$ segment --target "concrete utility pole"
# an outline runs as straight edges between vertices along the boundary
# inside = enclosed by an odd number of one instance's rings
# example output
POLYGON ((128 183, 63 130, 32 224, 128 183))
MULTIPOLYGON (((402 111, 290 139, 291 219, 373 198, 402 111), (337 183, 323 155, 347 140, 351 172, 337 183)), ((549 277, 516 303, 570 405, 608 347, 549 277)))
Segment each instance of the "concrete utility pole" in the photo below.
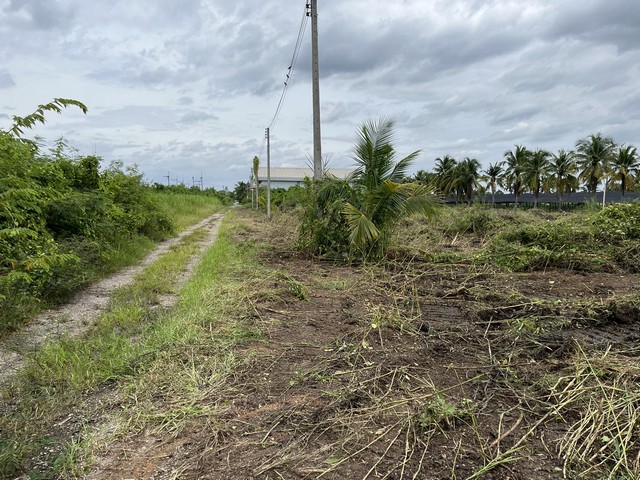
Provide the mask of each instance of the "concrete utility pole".
POLYGON ((164 176, 164 178, 167 178, 167 185, 170 186, 170 173, 169 171, 167 176, 164 176))
POLYGON ((309 0, 307 15, 311 17, 312 74, 313 106, 313 131, 314 153, 314 180, 319 181, 322 177, 321 129, 320 118, 319 70, 318 51, 317 3, 317 0, 309 0))
POLYGON ((270 221, 271 217, 270 199, 271 197, 270 192, 271 194, 270 187, 270 130, 267 126, 266 131, 266 135, 267 157, 267 201, 266 199, 267 205, 266 204, 267 212, 267 220, 270 221))

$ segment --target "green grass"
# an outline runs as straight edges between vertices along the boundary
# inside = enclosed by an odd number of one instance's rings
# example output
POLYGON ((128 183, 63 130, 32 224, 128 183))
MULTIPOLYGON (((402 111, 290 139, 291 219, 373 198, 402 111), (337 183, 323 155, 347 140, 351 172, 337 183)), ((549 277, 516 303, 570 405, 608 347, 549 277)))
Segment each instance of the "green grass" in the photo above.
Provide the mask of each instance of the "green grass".
POLYGON ((159 201, 163 210, 167 213, 178 232, 210 215, 220 211, 224 208, 220 200, 214 197, 202 195, 171 193, 153 192, 153 196, 159 201))
POLYGON ((8 477, 26 474, 32 478, 77 478, 90 465, 92 447, 104 440, 90 424, 92 418, 103 415, 102 396, 107 391, 117 404, 113 416, 117 426, 113 435, 125 435, 147 427, 173 435, 196 419, 211 415, 225 405, 198 405, 199 401, 213 390, 219 391, 238 363, 231 347, 260 338, 260 333, 245 323, 248 311, 247 291, 257 291, 265 276, 256 260, 256 246, 232 243, 228 236, 238 227, 224 223, 217 243, 205 254, 194 275, 181 291, 178 304, 169 310, 154 306, 159 294, 173 291, 170 280, 180 272, 193 253, 198 233, 192 234, 137 277, 133 285, 120 289, 113 295, 109 309, 85 336, 47 344, 34 354, 25 368, 10 385, 0 390, 0 406, 8 411, 0 420, 0 476, 8 477), (57 427, 69 412, 86 422, 77 435, 57 427), (38 455, 47 467, 39 467, 30 460, 38 455))
POLYGON ((625 270, 636 272, 640 269, 640 249, 636 246, 640 231, 636 226, 640 213, 640 205, 613 205, 598 211, 587 209, 570 212, 544 212, 540 210, 518 210, 492 209, 486 206, 476 205, 470 208, 463 206, 441 208, 439 216, 432 220, 414 218, 405 220, 395 235, 395 246, 411 255, 417 254, 434 263, 469 263, 495 266, 513 272, 534 271, 556 268, 587 272, 625 270))

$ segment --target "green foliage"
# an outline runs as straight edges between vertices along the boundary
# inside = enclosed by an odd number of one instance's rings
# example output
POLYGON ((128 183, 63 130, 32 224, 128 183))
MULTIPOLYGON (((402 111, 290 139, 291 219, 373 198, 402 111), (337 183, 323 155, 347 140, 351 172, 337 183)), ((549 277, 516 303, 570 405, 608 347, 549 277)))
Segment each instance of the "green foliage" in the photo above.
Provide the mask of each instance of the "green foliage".
POLYGON ((213 187, 202 189, 197 186, 188 187, 182 184, 169 186, 157 183, 154 183, 152 186, 155 191, 165 193, 206 197, 212 197, 218 199, 222 205, 231 205, 234 200, 234 193, 230 192, 225 189, 221 190, 217 190, 213 187))
POLYGON ((628 239, 636 239, 640 238, 640 203, 634 203, 632 204, 613 204, 600 211, 594 218, 594 224, 599 232, 599 236, 604 240, 609 241, 628 239))
POLYGON ((160 210, 151 192, 142 182, 142 176, 133 168, 124 169, 122 163, 115 163, 103 172, 99 171, 100 158, 93 156, 71 158, 66 152, 67 146, 63 138, 59 139, 51 155, 42 155, 34 142, 20 138, 24 130, 43 120, 46 111, 58 112, 71 105, 87 110, 79 101, 56 99, 52 103, 40 106, 36 112, 26 117, 14 117, 14 125, 8 132, 0 131, 0 333, 13 328, 33 313, 43 301, 64 298, 92 278, 86 271, 100 272, 108 262, 112 250, 141 236, 154 240, 163 239, 172 232, 173 226, 168 216, 160 210))
POLYGON ((13 121, 14 123, 8 133, 15 137, 19 137, 24 133, 24 129, 30 129, 38 123, 45 124, 45 112, 50 111, 58 113, 62 113, 62 109, 72 106, 75 106, 80 109, 86 114, 88 109, 84 104, 76 100, 61 98, 55 98, 52 102, 43 105, 39 105, 36 111, 33 113, 24 117, 13 116, 13 121))
POLYGON ((420 152, 414 152, 397 162, 393 142, 393 121, 384 118, 376 122, 367 122, 361 126, 353 151, 357 169, 346 179, 327 178, 314 187, 318 190, 312 194, 312 201, 308 204, 302 231, 307 240, 307 245, 316 253, 331 252, 357 258, 378 258, 384 255, 389 244, 394 225, 402 218, 414 214, 431 215, 435 213, 436 200, 425 186, 415 183, 404 183, 408 168, 420 152))
POLYGON ((640 204, 615 204, 595 213, 582 212, 578 215, 553 221, 535 222, 512 228, 503 228, 493 239, 481 256, 484 260, 514 271, 527 271, 551 268, 566 268, 583 271, 611 270, 619 266, 637 272, 640 265, 640 253, 637 247, 637 240, 640 236, 640 204))

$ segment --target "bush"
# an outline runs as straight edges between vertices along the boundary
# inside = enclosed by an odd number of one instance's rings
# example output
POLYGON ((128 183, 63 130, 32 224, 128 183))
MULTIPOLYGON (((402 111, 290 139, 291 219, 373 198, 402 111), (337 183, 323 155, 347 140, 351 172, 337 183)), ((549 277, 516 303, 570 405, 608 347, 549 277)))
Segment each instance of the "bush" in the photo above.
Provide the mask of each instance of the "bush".
POLYGON ((77 290, 95 275, 108 259, 110 250, 124 237, 133 238, 142 235, 154 240, 165 238, 173 231, 173 226, 168 216, 160 210, 149 189, 142 182, 142 177, 135 168, 125 170, 121 163, 114 163, 100 175, 98 168, 99 158, 92 156, 73 159, 65 155, 61 139, 53 156, 41 155, 34 144, 0 131, 0 332, 13 328, 32 313, 42 299, 59 301, 77 290))
POLYGON ((633 203, 631 204, 614 204, 610 205, 596 214, 593 223, 598 231, 600 238, 606 241, 612 241, 626 239, 635 239, 640 238, 640 203, 633 203))

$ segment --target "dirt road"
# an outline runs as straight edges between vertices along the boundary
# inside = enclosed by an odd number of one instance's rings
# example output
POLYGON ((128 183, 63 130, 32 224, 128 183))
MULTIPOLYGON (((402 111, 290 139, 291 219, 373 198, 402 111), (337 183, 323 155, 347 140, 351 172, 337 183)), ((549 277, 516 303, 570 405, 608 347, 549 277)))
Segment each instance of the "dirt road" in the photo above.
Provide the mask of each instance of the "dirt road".
MULTIPOLYGON (((161 243, 137 265, 125 269, 92 285, 80 293, 68 303, 42 313, 25 327, 12 334, 0 344, 0 385, 4 383, 23 366, 27 355, 47 341, 67 336, 77 336, 93 325, 108 305, 110 294, 116 289, 130 284, 139 273, 187 236, 201 227, 207 231, 206 239, 201 243, 200 253, 209 247, 215 240, 223 214, 214 214, 183 231, 178 235, 161 243)), ((176 292, 184 284, 189 277, 199 258, 199 254, 196 254, 181 276, 175 279, 176 292)), ((163 306, 170 306, 176 299, 172 296, 166 296, 160 300, 163 306)))

